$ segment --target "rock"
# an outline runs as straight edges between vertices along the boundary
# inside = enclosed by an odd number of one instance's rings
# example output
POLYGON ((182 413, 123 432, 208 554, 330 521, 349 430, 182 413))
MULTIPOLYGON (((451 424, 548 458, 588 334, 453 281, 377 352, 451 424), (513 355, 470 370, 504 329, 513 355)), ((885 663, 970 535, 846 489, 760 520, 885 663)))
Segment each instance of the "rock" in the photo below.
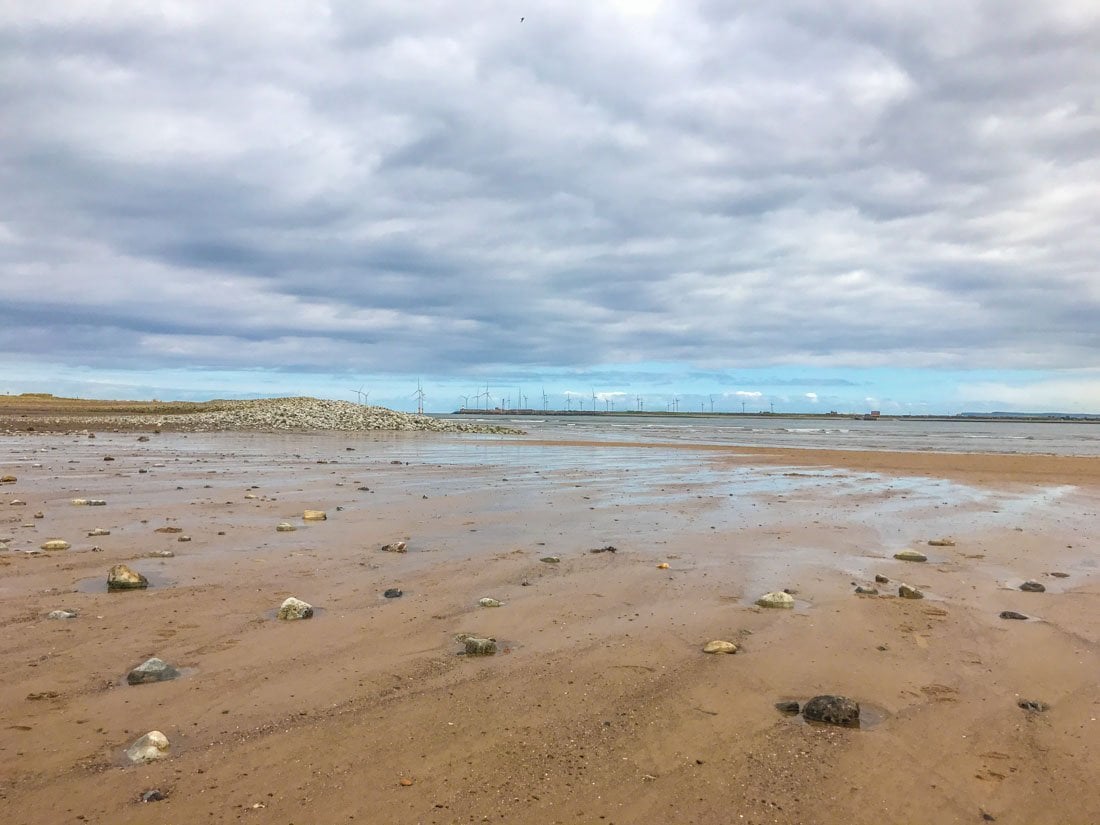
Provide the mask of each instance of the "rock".
POLYGON ((557 564, 561 561, 560 557, 556 556, 547 556, 539 558, 539 561, 544 563, 553 564, 557 564))
POLYGON ((303 514, 303 520, 310 521, 318 521, 327 520, 327 513, 322 510, 305 510, 303 514))
MULTIPOLYGON (((138 799, 142 803, 149 803, 166 800, 167 796, 163 792, 158 789, 152 789, 143 792, 138 799)), ((149 440, 146 437, 145 440, 149 440)))
POLYGON ((258 498, 259 497, 255 494, 251 493, 248 493, 243 496, 247 500, 253 500, 258 498))
POLYGON ((175 553, 170 550, 159 550, 157 551, 152 551, 147 555, 152 558, 175 558, 175 553))
POLYGON ((478 604, 482 607, 498 607, 502 606, 502 602, 494 598, 487 597, 479 599, 478 604))
POLYGON ((177 538, 177 542, 189 542, 193 539, 188 535, 181 535, 177 538))
POLYGON ((383 594, 385 598, 389 599, 402 597, 403 591, 398 588, 390 588, 385 590, 383 594))
POLYGON ((33 518, 38 519, 44 519, 45 516, 43 512, 39 511, 33 514, 33 518))
POLYGON ((106 506, 106 500, 96 499, 88 499, 79 498, 71 500, 71 504, 75 506, 106 506))
POLYGON ((111 534, 110 530, 103 528, 97 527, 88 532, 88 536, 91 537, 107 536, 111 534))
POLYGON ((934 539, 927 542, 929 546, 940 547, 952 547, 956 546, 953 540, 945 538, 941 538, 939 539, 934 539))
POLYGON ((670 569, 670 565, 666 562, 662 562, 657 565, 657 569, 666 570, 666 569, 670 569))
POLYGON ((71 547, 70 543, 64 540, 58 539, 51 539, 40 545, 41 549, 46 550, 66 550, 71 547))
POLYGON ((25 506, 26 502, 18 499, 14 499, 9 502, 9 506, 25 506))
POLYGON ((277 532, 292 532, 297 530, 296 526, 288 522, 279 522, 275 528, 277 532))
POLYGON ((604 547, 591 549, 588 551, 593 554, 607 553, 608 552, 613 553, 617 553, 617 548, 611 545, 609 545, 604 547))
POLYGON ((1069 578, 1070 574, 1063 572, 1053 571, 1048 574, 1052 577, 1059 578, 1069 578))
POLYGON ((386 544, 381 547, 381 552, 403 553, 407 553, 407 542, 403 541, 399 541, 387 544, 386 544))
POLYGON ((898 560, 913 562, 927 562, 927 556, 915 550, 909 549, 905 549, 894 554, 894 558, 898 560))
POLYGON ((133 764, 141 764, 168 757, 169 743, 167 738, 162 732, 154 730, 144 735, 134 742, 126 751, 126 755, 133 764))
POLYGON ((399 784, 403 787, 408 787, 412 786, 415 782, 410 778, 404 777, 399 780, 399 784))
POLYGON ((843 696, 829 695, 821 695, 813 698, 806 703, 802 710, 802 714, 805 719, 844 727, 860 727, 860 705, 852 699, 843 696))
POLYGON ((875 588, 871 588, 860 586, 855 587, 855 594, 866 595, 879 595, 879 591, 875 588))
POLYGON ((148 581, 145 576, 133 570, 125 564, 118 564, 110 568, 107 579, 108 590, 119 590, 140 589, 148 587, 148 581))
POLYGON ((294 597, 288 597, 282 604, 279 609, 277 616, 278 619, 290 621, 295 620, 308 619, 312 617, 314 612, 312 606, 305 602, 294 597))
POLYGON ((150 437, 143 435, 138 437, 137 441, 142 443, 150 441, 150 437))
POLYGON ((903 598, 910 599, 923 599, 925 594, 917 588, 904 583, 899 586, 898 595, 903 598))
POLYGON ((1008 620, 1027 620, 1030 618, 1024 614, 1010 610, 1004 610, 999 615, 1000 618, 1008 620))
POLYGON ((46 617, 47 619, 56 620, 74 619, 79 615, 75 612, 60 609, 49 612, 46 617))
POLYGON ((183 529, 179 527, 173 526, 161 526, 163 527, 156 528, 154 532, 165 534, 175 534, 182 533, 183 529))
POLYGON ((108 455, 103 457, 103 461, 107 462, 111 462, 115 461, 115 457, 108 455))
POLYGON ((475 656, 494 655, 497 651, 497 647, 496 640, 491 638, 470 637, 464 639, 465 654, 475 656))
POLYGON ((17 477, 13 475, 5 475, 0 478, 0 483, 13 483, 17 482, 17 477))
POLYGON ((883 584, 890 582, 889 578, 885 576, 880 574, 876 574, 874 578, 875 582, 883 584))
POLYGON ((1046 589, 1044 585, 1038 582, 1031 580, 1023 582, 1019 587, 1019 590, 1026 592, 1045 592, 1046 589))
POLYGON ((152 657, 129 672, 127 676, 127 684, 135 685, 172 680, 179 677, 180 673, 177 669, 158 658, 152 657))
POLYGON ((738 652, 738 646, 734 643, 722 640, 715 640, 707 643, 702 649, 704 653, 713 654, 734 654, 738 652))
POLYGON ((755 605, 766 608, 791 609, 795 606, 795 600, 790 594, 780 591, 765 594, 756 600, 755 605))
POLYGON ((795 715, 799 714, 801 710, 799 702, 787 700, 775 703, 775 708, 782 713, 786 715, 795 715))
POLYGON ((1017 703, 1019 708, 1034 712, 1044 712, 1049 709, 1049 705, 1043 701, 1020 699, 1017 703))

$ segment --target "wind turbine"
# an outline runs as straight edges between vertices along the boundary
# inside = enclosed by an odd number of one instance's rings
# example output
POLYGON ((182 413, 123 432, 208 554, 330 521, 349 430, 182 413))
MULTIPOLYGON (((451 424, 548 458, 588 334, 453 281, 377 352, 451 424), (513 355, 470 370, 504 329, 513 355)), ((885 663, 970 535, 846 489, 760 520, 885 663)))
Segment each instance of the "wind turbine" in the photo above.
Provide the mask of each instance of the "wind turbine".
POLYGON ((418 378, 418 387, 416 391, 413 395, 413 397, 417 398, 418 404, 418 414, 424 414, 424 407, 425 393, 418 378))
POLYGON ((462 406, 463 411, 468 408, 468 402, 470 395, 462 395, 458 396, 463 400, 462 406))
POLYGON ((592 410, 594 414, 596 411, 596 394, 593 387, 592 392, 592 410))
POLYGON ((362 405, 366 403, 369 398, 369 391, 365 393, 363 391, 363 386, 366 385, 362 385, 358 390, 351 390, 357 394, 358 403, 362 405))
POLYGON ((543 387, 542 392, 542 408, 544 412, 548 410, 548 396, 543 387))

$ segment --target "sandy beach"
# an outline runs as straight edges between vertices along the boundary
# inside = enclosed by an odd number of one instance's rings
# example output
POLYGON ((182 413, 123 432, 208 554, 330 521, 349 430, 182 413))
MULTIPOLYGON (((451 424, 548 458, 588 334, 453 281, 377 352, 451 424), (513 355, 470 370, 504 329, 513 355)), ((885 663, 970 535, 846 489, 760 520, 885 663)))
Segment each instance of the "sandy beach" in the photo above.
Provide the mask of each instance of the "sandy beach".
POLYGON ((860 453, 569 442, 430 433, 158 433, 25 433, 0 436, 0 473, 17 479, 0 486, 0 569, 0 812, 8 823, 655 823, 1092 823, 1100 821, 1100 654, 1100 568, 1095 524, 1100 506, 1100 460, 1074 457, 860 453), (839 693, 862 703, 862 729, 821 726, 776 711, 775 702, 839 693), (169 737, 169 757, 146 765, 128 765, 123 750, 152 729, 169 737), (174 682, 129 686, 126 672, 154 655, 183 670, 174 682), (124 562, 151 580, 146 591, 107 593, 106 571, 124 562), (274 612, 291 595, 317 608, 309 621, 279 622, 274 612), (496 638, 495 656, 464 656, 460 633, 496 638), (787 588, 797 600, 793 611, 757 608, 758 596, 787 588), (711 639, 737 643, 736 655, 704 654, 711 639), (907 547, 928 554, 926 564, 894 560, 907 547), (921 601, 896 597, 903 581, 924 591, 921 601), (68 550, 31 552, 55 537, 70 542, 68 550), (303 521, 305 509, 326 510, 326 521, 303 521), (140 794, 154 788, 167 798, 142 804, 140 794), (1025 579, 1042 583, 1046 592, 1021 592, 1025 579), (1006 609, 1028 615, 1027 622, 999 618, 1006 609), (73 619, 46 619, 58 608, 76 612, 73 619), (1021 699, 1045 703, 1042 712, 1018 707, 1021 699), (72 505, 77 498, 104 500, 103 506, 72 505), (407 553, 380 550, 406 540, 407 553))

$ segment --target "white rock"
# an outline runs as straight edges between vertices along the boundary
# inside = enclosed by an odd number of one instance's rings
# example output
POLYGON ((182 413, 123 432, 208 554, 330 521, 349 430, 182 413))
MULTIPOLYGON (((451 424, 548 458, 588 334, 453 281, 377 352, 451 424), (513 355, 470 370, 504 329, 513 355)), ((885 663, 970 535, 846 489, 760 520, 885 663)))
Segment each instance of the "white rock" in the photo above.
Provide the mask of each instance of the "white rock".
POLYGON ((290 523, 284 521, 277 524, 276 529, 277 532, 292 532, 297 530, 296 526, 290 523))
POLYGON ((70 548, 70 543, 61 539, 52 539, 45 542, 41 545, 41 549, 46 550, 66 550, 70 548))
POLYGON ((756 600, 755 604, 761 607, 770 608, 789 609, 793 608, 795 604, 795 600, 790 594, 780 591, 765 594, 756 600))
POLYGON ((71 619, 76 618, 78 614, 74 612, 58 609, 60 610, 54 610, 48 613, 46 619, 58 620, 71 619))
POLYGON ((294 597, 288 597, 281 605, 278 612, 277 617, 282 620, 295 620, 308 619, 313 616, 313 607, 309 604, 301 600, 294 597))
POLYGON ((496 599, 488 597, 479 599, 478 604, 483 607, 498 607, 502 606, 502 602, 496 599))
POLYGON ((126 751, 126 755, 133 764, 140 764, 150 762, 167 757, 170 745, 168 739, 162 732, 154 730, 144 735, 134 742, 126 751))
POLYGON ((915 550, 909 549, 905 549, 894 554, 894 558, 898 560, 913 562, 927 562, 928 559, 926 555, 915 550))
POLYGON ((729 654, 735 654, 738 650, 738 646, 734 643, 722 640, 714 640, 706 644, 703 648, 703 653, 714 654, 718 654, 722 653, 729 654))

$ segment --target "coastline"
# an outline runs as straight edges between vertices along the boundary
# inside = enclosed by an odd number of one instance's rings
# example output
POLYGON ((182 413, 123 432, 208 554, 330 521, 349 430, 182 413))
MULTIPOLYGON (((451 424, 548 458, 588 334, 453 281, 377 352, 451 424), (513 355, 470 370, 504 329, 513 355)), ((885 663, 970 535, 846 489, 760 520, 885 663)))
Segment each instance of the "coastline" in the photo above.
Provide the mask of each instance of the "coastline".
POLYGON ((1100 819, 1095 711, 1100 702, 1100 580, 1093 526, 1100 495, 1095 459, 1056 456, 847 452, 673 444, 539 441, 440 433, 162 433, 141 444, 135 432, 98 434, 23 434, 1 437, 2 471, 18 478, 0 488, 8 550, 0 552, 0 709, 0 810, 16 823, 192 821, 319 822, 679 822, 979 822, 984 811, 1001 823, 1088 822, 1100 819), (870 726, 860 731, 816 726, 777 713, 774 702, 841 693, 863 703, 870 726), (173 742, 170 759, 144 766, 123 766, 121 749, 153 728, 173 742), (129 687, 122 677, 150 655, 185 669, 178 681, 129 687), (150 576, 152 588, 110 595, 100 585, 107 567, 121 561, 150 576), (479 660, 459 656, 461 632, 495 636, 501 652, 479 660), (270 616, 289 594, 319 608, 311 621, 283 624, 270 616), (771 612, 752 604, 764 591, 795 590, 797 609, 771 612), (743 648, 733 657, 701 653, 710 639, 729 639, 743 648), (892 559, 904 546, 925 550, 931 561, 917 565, 892 559), (878 597, 853 594, 877 574, 891 579, 878 597), (26 554, 54 536, 72 541, 67 551, 26 554), (893 597, 902 580, 926 591, 920 602, 893 597), (1050 703, 1042 714, 1016 707, 1021 697, 1050 703), (1045 583, 1045 594, 1018 591, 1025 577, 1045 583), (143 805, 136 798, 153 787, 168 799, 143 805), (313 506, 328 511, 324 523, 300 520, 313 506), (407 554, 381 552, 383 543, 409 541, 407 554), (70 607, 79 618, 58 622, 43 616, 70 607), (1002 610, 1024 611, 1033 621, 1005 622, 1002 610), (103 498, 103 507, 73 506, 77 497, 103 498), (947 536, 956 546, 930 549, 926 541, 947 536), (178 525, 191 541, 155 530, 178 525), (504 603, 497 609, 477 605, 486 595, 504 603), (297 531, 274 532, 287 519, 297 531))

